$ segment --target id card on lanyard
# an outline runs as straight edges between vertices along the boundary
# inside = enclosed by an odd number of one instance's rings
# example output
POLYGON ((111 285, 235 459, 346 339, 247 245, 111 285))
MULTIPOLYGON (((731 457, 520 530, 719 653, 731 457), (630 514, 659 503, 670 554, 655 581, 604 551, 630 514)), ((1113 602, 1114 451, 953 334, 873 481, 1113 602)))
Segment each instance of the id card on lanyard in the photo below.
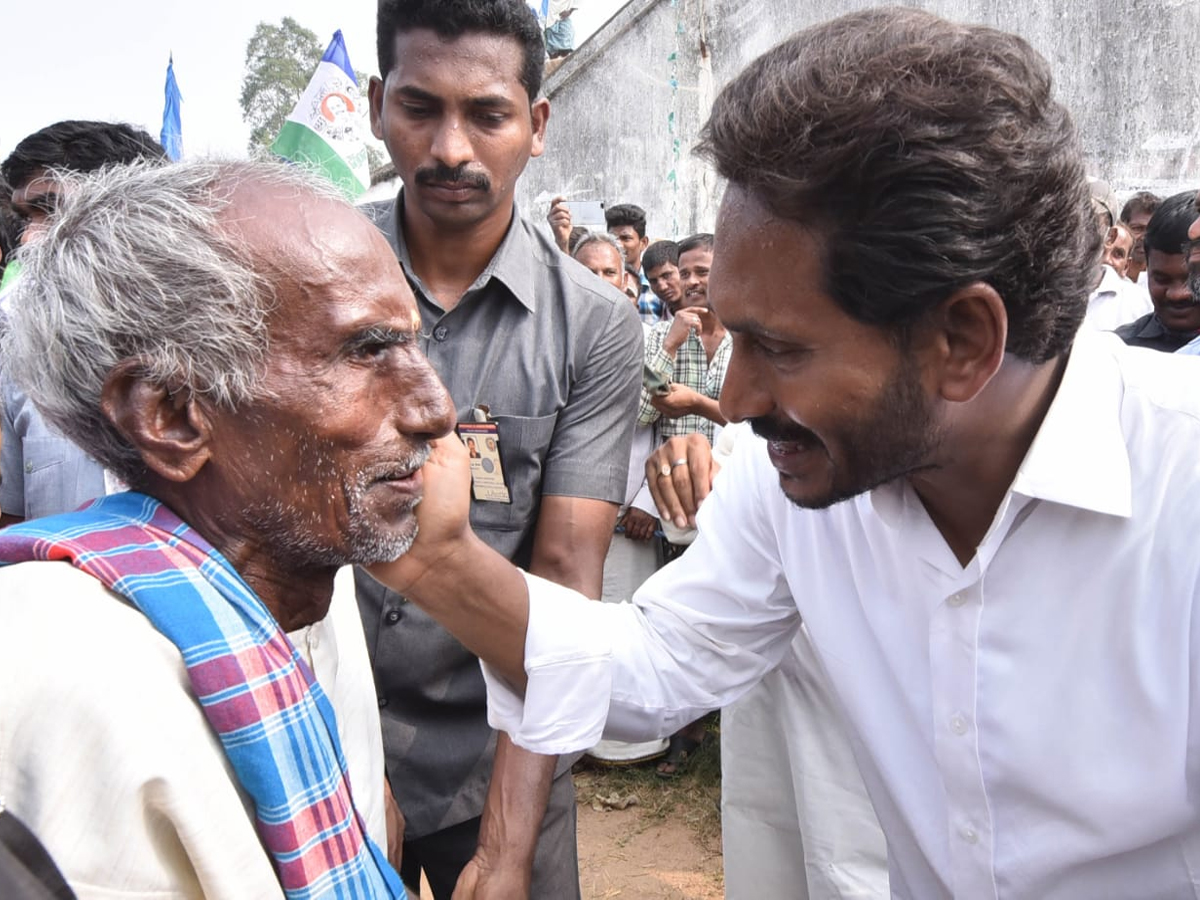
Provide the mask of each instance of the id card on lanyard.
POLYGON ((498 427, 495 421, 491 420, 486 406, 477 406, 471 411, 475 421, 462 423, 457 426, 457 432, 467 449, 472 477, 472 494, 475 501, 511 503, 511 497, 501 459, 498 427))

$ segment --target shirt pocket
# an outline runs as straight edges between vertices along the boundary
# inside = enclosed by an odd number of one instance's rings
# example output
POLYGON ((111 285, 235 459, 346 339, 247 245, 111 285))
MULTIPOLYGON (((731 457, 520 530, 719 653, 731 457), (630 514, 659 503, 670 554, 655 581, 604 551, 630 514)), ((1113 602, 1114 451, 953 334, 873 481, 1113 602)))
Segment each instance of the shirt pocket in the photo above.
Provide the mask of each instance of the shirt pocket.
POLYGON ((474 528, 505 532, 524 531, 535 521, 541 495, 541 485, 545 460, 549 452, 558 414, 537 417, 494 416, 498 432, 500 457, 511 500, 509 504, 486 501, 473 502, 471 508, 471 521, 474 528))
POLYGON ((65 511, 65 481, 67 474, 64 467, 66 449, 63 438, 44 438, 26 437, 22 442, 23 465, 24 505, 26 518, 35 518, 65 511))

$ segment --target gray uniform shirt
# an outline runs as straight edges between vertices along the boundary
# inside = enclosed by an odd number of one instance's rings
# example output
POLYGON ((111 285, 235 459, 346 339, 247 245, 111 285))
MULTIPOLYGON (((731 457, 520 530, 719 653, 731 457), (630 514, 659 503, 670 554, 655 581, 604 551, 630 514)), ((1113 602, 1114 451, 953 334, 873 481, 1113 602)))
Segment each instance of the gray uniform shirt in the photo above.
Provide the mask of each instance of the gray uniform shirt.
POLYGON ((85 503, 105 494, 104 468, 82 449, 47 423, 26 395, 5 376, 0 382, 0 403, 3 407, 0 417, 0 511, 30 519, 73 511, 85 503))
MULTIPOLYGON (((443 311, 414 274, 399 222, 403 194, 398 198, 364 207, 391 243, 418 301, 425 351, 455 402, 460 422, 472 421, 471 408, 486 405, 497 423, 501 460, 513 502, 471 502, 471 527, 492 547, 522 567, 529 563, 541 497, 547 494, 622 502, 639 391, 643 349, 640 321, 629 299, 572 260, 516 213, 506 236, 489 264, 451 312, 443 311)), ((389 775, 407 821, 406 834, 414 839, 475 817, 481 813, 494 753, 494 735, 486 721, 486 694, 477 658, 421 611, 359 572, 359 601, 375 672, 389 775)))

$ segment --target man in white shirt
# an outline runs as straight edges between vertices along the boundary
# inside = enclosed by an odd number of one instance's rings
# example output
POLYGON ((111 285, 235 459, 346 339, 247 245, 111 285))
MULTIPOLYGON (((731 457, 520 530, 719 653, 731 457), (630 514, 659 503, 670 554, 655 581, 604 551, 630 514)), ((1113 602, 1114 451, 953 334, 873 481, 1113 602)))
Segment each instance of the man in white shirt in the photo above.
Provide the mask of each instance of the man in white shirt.
MULTIPOLYGON (((1067 111, 1052 99, 1048 65, 1020 38, 906 9, 864 11, 807 29, 751 64, 717 99, 701 145, 729 184, 718 220, 709 298, 735 341, 720 405, 732 421, 747 419, 763 440, 742 442, 700 513, 699 538, 683 559, 652 576, 630 605, 592 605, 521 575, 487 553, 465 528, 461 450, 438 448, 440 480, 430 473, 414 555, 379 572, 425 606, 488 662, 493 720, 521 745, 543 752, 566 751, 606 736, 629 739, 668 733, 703 710, 728 704, 777 665, 803 621, 849 730, 852 748, 887 840, 891 892, 902 899, 1198 897, 1200 833, 1196 671, 1200 660, 1197 464, 1200 412, 1189 360, 1126 349, 1114 336, 1076 336, 1099 250, 1077 141, 1067 111), (459 595, 438 598, 451 581, 459 595)), ((657 494, 680 525, 695 505, 690 464, 654 472, 657 494)), ((502 840, 481 850, 485 868, 504 864, 502 840)))

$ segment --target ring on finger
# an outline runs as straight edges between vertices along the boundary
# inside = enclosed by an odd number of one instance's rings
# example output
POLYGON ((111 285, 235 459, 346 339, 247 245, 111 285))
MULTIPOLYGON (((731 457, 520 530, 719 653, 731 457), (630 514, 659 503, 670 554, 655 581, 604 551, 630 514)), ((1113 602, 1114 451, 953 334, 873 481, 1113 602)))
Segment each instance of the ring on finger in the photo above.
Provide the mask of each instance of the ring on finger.
POLYGON ((658 477, 669 477, 671 473, 672 466, 664 462, 658 473, 658 477))
POLYGON ((687 458, 681 458, 674 461, 670 464, 670 469, 683 465, 687 465, 687 458))

